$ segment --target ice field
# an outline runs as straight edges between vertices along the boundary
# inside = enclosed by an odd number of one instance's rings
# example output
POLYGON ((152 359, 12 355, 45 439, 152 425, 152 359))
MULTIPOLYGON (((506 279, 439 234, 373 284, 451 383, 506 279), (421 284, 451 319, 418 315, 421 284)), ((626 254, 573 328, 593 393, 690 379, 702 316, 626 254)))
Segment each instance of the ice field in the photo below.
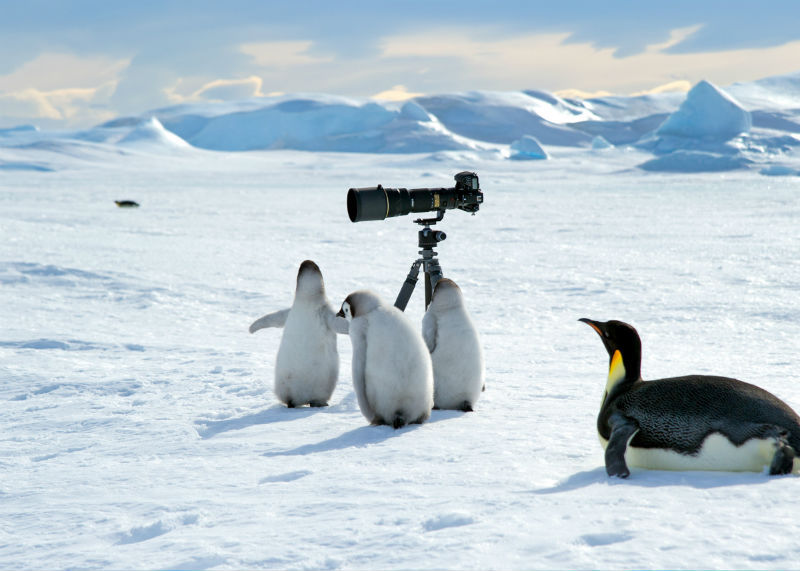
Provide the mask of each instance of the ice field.
MULTIPOLYGON (((800 176, 796 150, 768 151, 763 165, 720 172, 652 172, 638 167, 655 157, 651 149, 634 146, 599 148, 546 145, 547 160, 509 160, 507 143, 431 152, 380 154, 290 150, 235 152, 206 150, 179 143, 153 123, 126 143, 44 136, 0 150, 0 394, 3 426, 0 450, 0 569, 325 569, 798 568, 800 559, 797 518, 798 477, 731 473, 634 471, 628 480, 608 479, 595 426, 609 361, 597 335, 578 318, 619 319, 633 324, 642 336, 644 379, 694 373, 730 376, 761 386, 800 411, 800 176), (272 377, 280 330, 247 331, 253 319, 291 304, 297 267, 306 258, 321 266, 330 300, 337 307, 350 291, 367 287, 393 302, 417 253, 417 227, 410 216, 352 224, 344 208, 347 188, 380 185, 394 187, 449 186, 461 170, 475 170, 486 199, 476 216, 449 210, 438 227, 449 235, 437 250, 444 274, 459 284, 483 342, 487 388, 472 413, 434 410, 430 422, 398 430, 369 426, 358 408, 351 382, 349 338, 339 337, 340 377, 329 408, 286 409, 272 395, 272 377), (139 209, 116 208, 119 199, 138 200, 139 209)), ((418 326, 423 314, 423 287, 418 285, 405 314, 418 326)))

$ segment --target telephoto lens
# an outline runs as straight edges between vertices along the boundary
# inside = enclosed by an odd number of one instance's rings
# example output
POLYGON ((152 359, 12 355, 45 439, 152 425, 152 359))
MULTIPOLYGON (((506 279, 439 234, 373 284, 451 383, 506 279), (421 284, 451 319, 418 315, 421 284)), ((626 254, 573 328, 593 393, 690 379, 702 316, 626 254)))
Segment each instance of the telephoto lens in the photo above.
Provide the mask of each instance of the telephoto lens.
POLYGON ((472 172, 465 171, 455 175, 456 185, 451 188, 422 188, 418 189, 388 188, 382 186, 348 189, 347 208, 349 217, 352 222, 358 222, 370 220, 383 220, 389 217, 401 216, 411 213, 438 211, 456 208, 475 214, 483 200, 483 194, 480 189, 478 176, 472 172))

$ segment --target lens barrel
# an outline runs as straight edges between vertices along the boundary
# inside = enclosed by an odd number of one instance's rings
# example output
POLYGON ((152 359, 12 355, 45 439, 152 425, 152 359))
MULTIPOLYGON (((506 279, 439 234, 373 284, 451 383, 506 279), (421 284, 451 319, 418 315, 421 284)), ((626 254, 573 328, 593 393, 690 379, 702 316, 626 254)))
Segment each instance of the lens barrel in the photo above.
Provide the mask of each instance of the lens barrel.
POLYGON ((429 188, 415 189, 374 187, 349 188, 347 198, 347 208, 349 217, 352 222, 375 220, 384 220, 385 218, 405 215, 412 212, 419 213, 458 208, 472 213, 476 212, 483 201, 483 194, 479 187, 477 175, 470 172, 456 174, 457 185, 453 188, 429 188))

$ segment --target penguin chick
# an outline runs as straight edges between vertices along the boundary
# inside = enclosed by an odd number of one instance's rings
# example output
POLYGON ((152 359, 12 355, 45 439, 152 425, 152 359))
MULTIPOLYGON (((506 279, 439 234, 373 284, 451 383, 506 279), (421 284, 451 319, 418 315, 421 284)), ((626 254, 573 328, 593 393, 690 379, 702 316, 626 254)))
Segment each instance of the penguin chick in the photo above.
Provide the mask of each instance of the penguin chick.
POLYGON ((433 373, 430 355, 420 334, 414 329, 400 310, 384 303, 374 293, 367 291, 357 291, 347 296, 337 315, 349 320, 349 333, 352 345, 352 374, 354 387, 361 412, 374 425, 392 425, 396 429, 410 423, 421 423, 428 419, 433 405, 433 373))
POLYGON ((461 290, 456 283, 444 277, 437 282, 433 292, 431 302, 422 321, 422 335, 431 354, 434 374, 434 409, 455 409, 471 412, 481 393, 484 383, 484 362, 481 346, 476 329, 466 310, 461 290))
POLYGON ((632 326, 619 321, 600 322, 581 318, 600 335, 609 356, 608 378, 597 423, 598 434, 605 451, 606 471, 611 476, 626 477, 630 474, 628 465, 649 469, 672 470, 762 471, 768 465, 770 474, 786 474, 800 469, 795 453, 800 450, 800 417, 785 403, 767 391, 736 379, 714 376, 694 375, 647 381, 641 379, 641 340, 632 326))
POLYGON ((294 302, 290 308, 267 314, 251 324, 249 329, 250 333, 269 327, 284 327, 275 364, 274 391, 278 399, 290 408, 307 404, 315 407, 326 406, 334 390, 338 378, 339 362, 336 337, 337 333, 347 334, 347 321, 336 316, 326 297, 323 279, 320 269, 313 261, 305 260, 298 270, 294 302))

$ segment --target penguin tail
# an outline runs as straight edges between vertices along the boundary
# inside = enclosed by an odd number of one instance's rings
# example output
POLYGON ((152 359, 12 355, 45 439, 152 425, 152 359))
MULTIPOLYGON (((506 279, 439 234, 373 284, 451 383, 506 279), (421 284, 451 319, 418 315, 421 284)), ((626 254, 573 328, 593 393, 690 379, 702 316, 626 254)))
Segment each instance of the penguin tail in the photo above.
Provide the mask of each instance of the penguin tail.
POLYGON ((472 404, 468 400, 464 400, 459 406, 459 409, 464 412, 473 412, 472 404))
POLYGON ((394 429, 399 429, 407 424, 404 414, 402 410, 398 410, 395 414, 392 421, 392 425, 394 429))

